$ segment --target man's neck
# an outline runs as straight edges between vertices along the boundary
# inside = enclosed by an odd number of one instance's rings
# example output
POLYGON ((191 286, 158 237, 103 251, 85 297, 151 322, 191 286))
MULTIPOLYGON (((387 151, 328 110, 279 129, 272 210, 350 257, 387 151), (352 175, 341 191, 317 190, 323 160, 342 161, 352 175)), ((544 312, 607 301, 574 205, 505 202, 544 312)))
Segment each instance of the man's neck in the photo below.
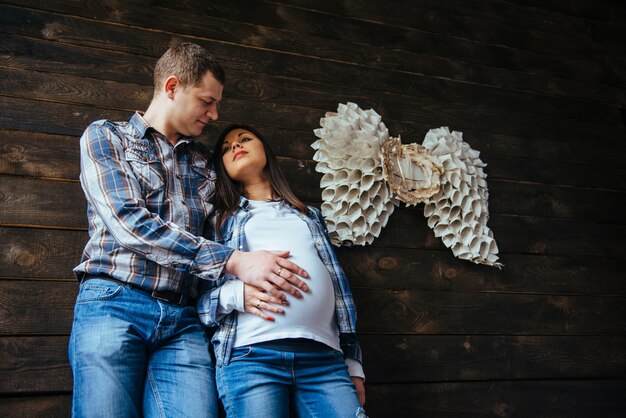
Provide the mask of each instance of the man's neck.
POLYGON ((165 136, 166 139, 174 146, 182 136, 179 133, 172 129, 168 123, 166 108, 159 103, 158 99, 154 99, 151 103, 143 116, 144 120, 153 128, 165 136))

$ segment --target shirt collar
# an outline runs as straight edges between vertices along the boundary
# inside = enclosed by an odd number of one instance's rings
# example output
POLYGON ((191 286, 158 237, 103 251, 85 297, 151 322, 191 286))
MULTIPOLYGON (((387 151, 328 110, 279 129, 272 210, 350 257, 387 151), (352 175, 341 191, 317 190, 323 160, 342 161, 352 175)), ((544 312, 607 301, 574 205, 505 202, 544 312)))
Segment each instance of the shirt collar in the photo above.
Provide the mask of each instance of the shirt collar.
POLYGON ((130 119, 129 124, 135 129, 138 134, 139 138, 144 138, 146 134, 146 131, 151 127, 145 120, 141 114, 137 110, 130 119))
POLYGON ((243 210, 247 210, 249 204, 249 200, 245 197, 244 196, 240 196, 239 204, 238 206, 243 210))
MULTIPOLYGON (((149 129, 156 131, 157 130, 150 126, 139 111, 136 111, 131 118, 129 122, 132 127, 136 130, 140 138, 144 138, 149 129)), ((181 143, 188 144, 192 143, 195 139, 192 137, 181 137, 174 147, 180 145, 181 143)))

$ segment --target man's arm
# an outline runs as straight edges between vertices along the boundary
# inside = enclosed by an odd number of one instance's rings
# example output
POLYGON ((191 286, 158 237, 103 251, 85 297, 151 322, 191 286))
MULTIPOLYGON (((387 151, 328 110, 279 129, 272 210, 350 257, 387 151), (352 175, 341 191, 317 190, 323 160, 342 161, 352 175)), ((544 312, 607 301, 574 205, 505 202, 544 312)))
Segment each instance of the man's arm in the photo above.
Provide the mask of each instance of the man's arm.
POLYGON ((101 124, 91 124, 81 138, 81 183, 87 199, 118 243, 127 249, 161 265, 189 272, 203 279, 217 280, 225 271, 237 275, 241 280, 263 288, 275 295, 279 294, 274 285, 295 295, 298 291, 289 284, 290 280, 296 285, 306 290, 304 283, 291 274, 289 270, 306 277, 305 273, 294 264, 284 259, 286 255, 263 252, 242 253, 225 246, 191 234, 172 222, 166 222, 146 208, 139 184, 126 160, 122 140, 112 133, 110 129, 101 124))

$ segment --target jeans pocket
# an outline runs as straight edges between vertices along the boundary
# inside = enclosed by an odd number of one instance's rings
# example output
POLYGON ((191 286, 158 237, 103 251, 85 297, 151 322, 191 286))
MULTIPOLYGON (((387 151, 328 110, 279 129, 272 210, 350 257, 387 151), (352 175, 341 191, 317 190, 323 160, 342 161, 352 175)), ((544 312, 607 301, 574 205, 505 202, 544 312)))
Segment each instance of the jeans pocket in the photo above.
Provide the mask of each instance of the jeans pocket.
POLYGON ((81 285, 77 299, 75 304, 86 303, 94 301, 111 300, 121 293, 123 285, 116 284, 106 280, 96 279, 91 279, 81 285))
POLYGON ((247 346, 237 347, 233 349, 230 362, 232 362, 238 360, 243 359, 251 355, 253 351, 253 347, 250 345, 247 346))

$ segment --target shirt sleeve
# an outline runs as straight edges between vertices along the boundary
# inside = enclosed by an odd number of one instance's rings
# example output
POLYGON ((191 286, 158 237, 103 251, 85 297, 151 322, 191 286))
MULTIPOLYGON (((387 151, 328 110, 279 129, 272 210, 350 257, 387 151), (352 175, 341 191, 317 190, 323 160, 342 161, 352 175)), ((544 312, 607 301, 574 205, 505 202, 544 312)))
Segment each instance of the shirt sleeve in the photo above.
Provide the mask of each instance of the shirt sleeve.
POLYGON ((147 209, 137 180, 132 173, 132 169, 126 160, 122 140, 102 123, 94 123, 87 128, 80 141, 81 155, 81 169, 80 180, 87 200, 111 234, 121 246, 163 266, 188 272, 206 280, 216 280, 221 276, 228 259, 234 250, 225 246, 191 234, 173 223, 165 221, 147 209))
POLYGON ((245 312, 244 299, 244 283, 237 279, 233 280, 230 280, 223 284, 219 296, 219 302, 216 311, 218 317, 222 317, 236 310, 240 312, 245 312))
POLYGON ((353 359, 349 358, 344 358, 345 362, 348 368, 349 375, 352 377, 359 377, 365 380, 365 377, 362 365, 361 363, 353 359))

